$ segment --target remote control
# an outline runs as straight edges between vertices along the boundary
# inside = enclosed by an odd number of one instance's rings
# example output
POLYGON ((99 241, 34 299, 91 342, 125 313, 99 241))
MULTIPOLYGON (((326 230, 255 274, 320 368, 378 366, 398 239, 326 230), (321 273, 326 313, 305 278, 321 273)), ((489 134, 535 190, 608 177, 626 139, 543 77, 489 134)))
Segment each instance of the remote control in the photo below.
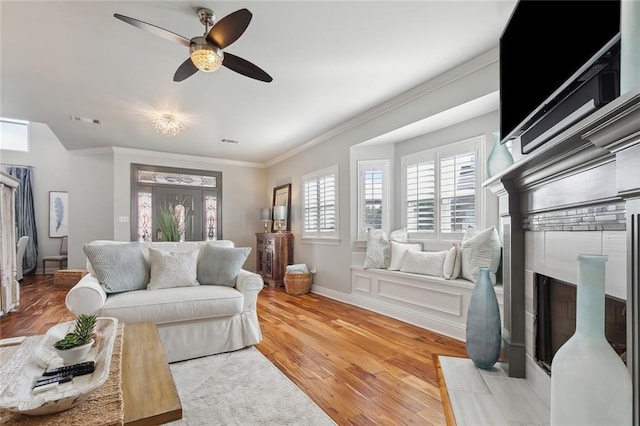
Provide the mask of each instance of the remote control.
POLYGON ((67 376, 55 377, 42 381, 36 382, 33 387, 33 389, 34 389, 41 386, 46 385, 53 383, 59 383, 59 384, 68 382, 72 380, 73 376, 69 375, 65 375, 67 376))
POLYGON ((94 361, 88 361, 80 363, 47 370, 43 372, 43 376, 52 376, 66 373, 71 374, 74 376, 78 376, 92 373, 95 369, 95 365, 94 361))
POLYGON ((36 383, 40 383, 45 382, 49 383, 53 380, 56 379, 60 379, 64 377, 69 376, 73 377, 73 375, 69 373, 62 373, 52 376, 42 376, 36 379, 36 383))

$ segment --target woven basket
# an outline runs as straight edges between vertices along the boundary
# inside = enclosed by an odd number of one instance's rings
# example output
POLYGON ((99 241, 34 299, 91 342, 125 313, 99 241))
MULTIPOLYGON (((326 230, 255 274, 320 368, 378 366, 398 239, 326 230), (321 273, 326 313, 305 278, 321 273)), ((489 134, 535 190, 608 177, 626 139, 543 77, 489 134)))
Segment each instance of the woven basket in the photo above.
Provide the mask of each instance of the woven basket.
POLYGON ((311 273, 286 273, 284 277, 284 282, 286 293, 295 295, 308 293, 310 291, 311 281, 311 273))

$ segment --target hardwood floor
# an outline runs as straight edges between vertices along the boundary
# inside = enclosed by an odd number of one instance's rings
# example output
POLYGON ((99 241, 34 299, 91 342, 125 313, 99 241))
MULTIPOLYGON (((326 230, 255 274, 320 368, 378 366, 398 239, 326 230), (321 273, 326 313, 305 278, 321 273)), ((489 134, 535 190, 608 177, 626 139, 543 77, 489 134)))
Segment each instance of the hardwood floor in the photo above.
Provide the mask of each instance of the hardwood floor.
MULTIPOLYGON (((434 354, 466 357, 464 343, 375 313, 313 294, 295 296, 286 294, 282 288, 265 288, 259 295, 258 311, 264 340, 256 347, 330 416, 340 425, 383 424, 446 424, 434 362, 434 354)), ((54 324, 75 319, 63 306, 68 287, 54 287, 52 275, 40 276, 25 276, 21 286, 21 301, 19 310, 0 319, 0 337, 43 334, 54 324)))

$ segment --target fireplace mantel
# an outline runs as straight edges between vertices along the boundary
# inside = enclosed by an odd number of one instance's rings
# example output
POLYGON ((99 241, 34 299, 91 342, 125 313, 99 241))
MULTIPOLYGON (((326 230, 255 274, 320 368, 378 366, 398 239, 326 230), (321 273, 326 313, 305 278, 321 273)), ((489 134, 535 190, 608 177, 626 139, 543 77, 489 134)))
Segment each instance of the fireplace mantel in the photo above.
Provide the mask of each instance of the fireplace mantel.
MULTIPOLYGON (((576 123, 483 184, 498 196, 501 234, 503 241, 503 272, 504 294, 503 344, 506 370, 510 377, 526 377, 525 328, 525 235, 524 218, 533 215, 543 215, 566 209, 582 209, 592 206, 621 206, 626 214, 626 223, 610 225, 627 233, 627 330, 628 364, 634 383, 634 406, 639 407, 639 343, 640 209, 640 86, 576 123)), ((634 414, 635 424, 640 423, 637 407, 634 414)), ((587 231, 601 229, 582 226, 587 231)))

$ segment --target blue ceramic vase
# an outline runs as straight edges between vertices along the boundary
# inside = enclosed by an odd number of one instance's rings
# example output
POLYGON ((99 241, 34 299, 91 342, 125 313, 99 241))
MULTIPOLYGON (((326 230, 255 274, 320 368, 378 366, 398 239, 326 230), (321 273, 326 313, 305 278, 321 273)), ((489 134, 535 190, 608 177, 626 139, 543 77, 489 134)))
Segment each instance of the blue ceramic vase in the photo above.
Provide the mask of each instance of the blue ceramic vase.
POLYGON ((467 316, 466 331, 466 347, 469 357, 478 368, 487 369, 491 368, 499 360, 501 347, 501 324, 499 307, 495 291, 490 279, 489 268, 481 267, 471 298, 467 316))

